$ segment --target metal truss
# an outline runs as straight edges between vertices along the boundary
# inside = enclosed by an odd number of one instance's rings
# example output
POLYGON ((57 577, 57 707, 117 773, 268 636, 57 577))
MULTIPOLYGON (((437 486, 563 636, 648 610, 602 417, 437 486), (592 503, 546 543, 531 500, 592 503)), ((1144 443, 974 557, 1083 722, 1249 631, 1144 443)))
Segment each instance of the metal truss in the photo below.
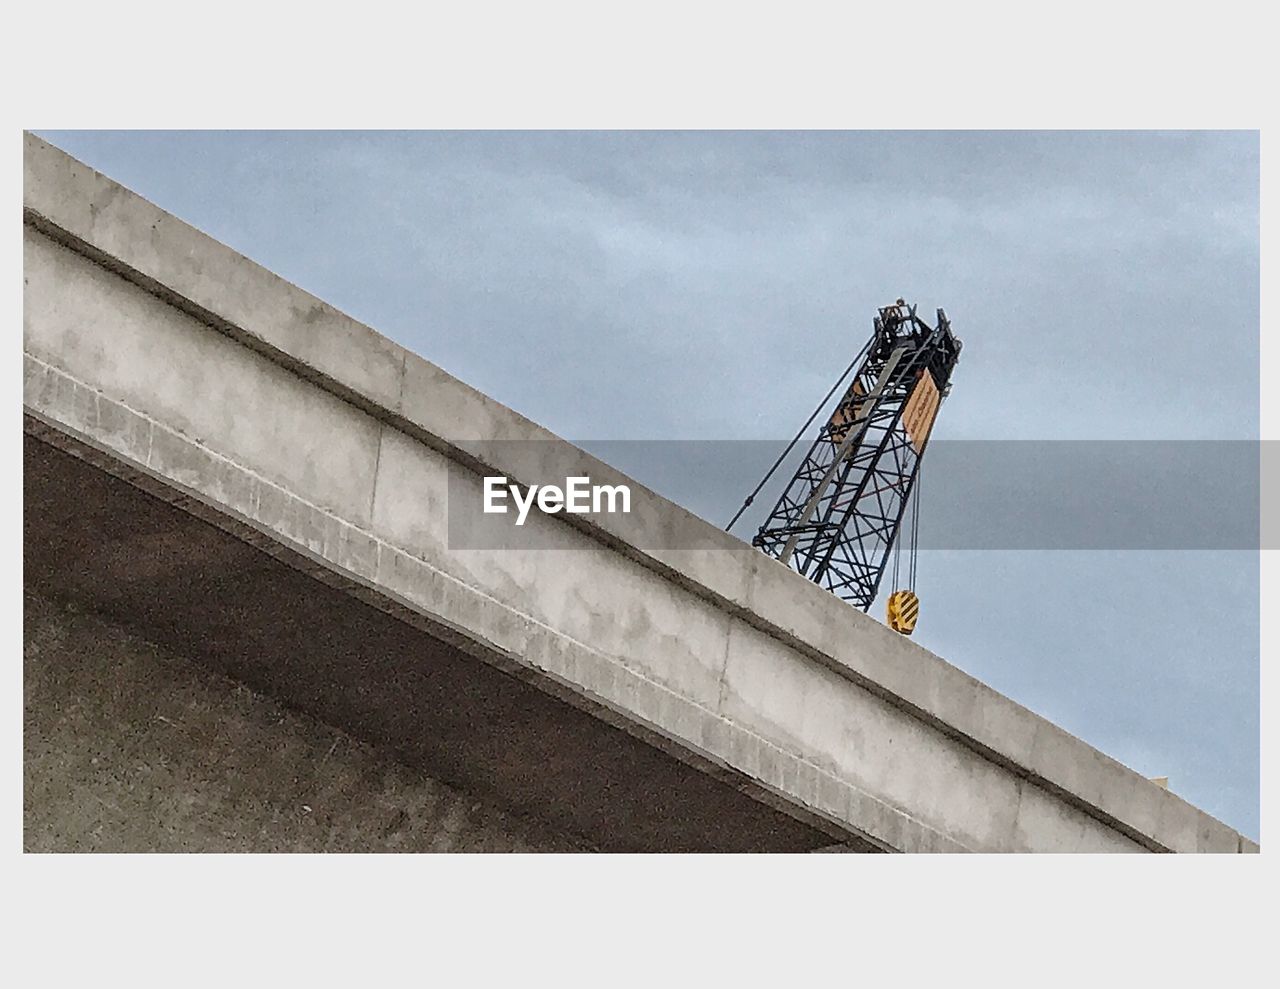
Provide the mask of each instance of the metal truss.
POLYGON ((770 515, 751 542, 757 547, 865 611, 873 603, 921 462, 933 418, 914 423, 914 438, 903 419, 910 397, 926 373, 931 376, 939 398, 946 395, 961 345, 942 310, 937 310, 937 327, 930 327, 916 315, 916 307, 899 302, 879 310, 872 339, 864 350, 852 381, 770 515))

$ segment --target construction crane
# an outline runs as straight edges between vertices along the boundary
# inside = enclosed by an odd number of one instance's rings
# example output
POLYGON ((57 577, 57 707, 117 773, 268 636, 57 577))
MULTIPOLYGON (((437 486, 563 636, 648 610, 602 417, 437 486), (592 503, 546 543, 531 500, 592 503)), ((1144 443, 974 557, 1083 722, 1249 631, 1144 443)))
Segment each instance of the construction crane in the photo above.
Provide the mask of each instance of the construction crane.
POLYGON ((950 392, 951 375, 962 347, 942 309, 938 309, 933 328, 917 315, 916 307, 901 299, 879 310, 870 339, 726 527, 732 528, 845 381, 854 376, 828 420, 820 428, 806 456, 752 541, 753 545, 865 612, 875 600, 892 550, 897 550, 894 559, 894 591, 887 600, 887 621, 893 629, 909 636, 916 626, 920 604, 915 592, 915 564, 918 534, 920 466, 941 400, 950 392), (907 587, 898 587, 903 521, 909 502, 913 509, 906 537, 909 542, 907 587))

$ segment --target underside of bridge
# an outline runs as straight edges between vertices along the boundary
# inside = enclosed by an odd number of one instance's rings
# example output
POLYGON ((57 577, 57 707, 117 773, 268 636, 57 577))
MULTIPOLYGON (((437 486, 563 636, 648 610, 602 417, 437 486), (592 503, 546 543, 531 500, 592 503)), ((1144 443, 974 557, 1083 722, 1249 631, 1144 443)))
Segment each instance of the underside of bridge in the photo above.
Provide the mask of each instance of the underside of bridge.
MULTIPOLYGON (((500 811, 528 820, 534 837, 524 847, 560 850, 576 847, 615 851, 811 851, 838 840, 587 712, 303 571, 81 458, 90 452, 67 440, 56 447, 28 432, 24 445, 24 569, 28 594, 94 614, 136 636, 367 743, 401 764, 500 811)), ((163 803, 182 802, 172 775, 158 776, 149 765, 123 765, 104 775, 94 761, 77 772, 72 758, 31 760, 33 748, 99 758, 70 735, 87 732, 85 725, 49 715, 84 696, 27 705, 27 794, 63 789, 69 805, 110 806, 125 792, 163 803)), ((273 779, 271 752, 245 751, 253 746, 280 745, 280 738, 233 737, 238 721, 226 720, 220 748, 235 751, 236 773, 215 783, 234 804, 238 787, 266 794, 264 805, 304 804, 316 822, 329 815, 324 787, 298 788, 294 779, 273 779)), ((99 833, 98 840, 118 850, 231 848, 220 831, 193 830, 175 845, 165 819, 133 817, 125 843, 99 833)), ((27 836, 29 846, 47 849, 91 847, 100 815, 65 814, 56 839, 40 828, 27 836)), ((28 696, 59 680, 58 655, 27 650, 28 696)), ((159 762, 182 761, 193 743, 174 716, 174 731, 159 732, 159 762)), ((122 730, 144 732, 159 715, 150 701, 135 708, 118 706, 103 717, 136 721, 122 730)), ((342 848, 371 851, 401 846, 382 828, 360 830, 342 848)), ((127 695, 153 691, 154 683, 117 684, 127 695)), ((98 657, 104 675, 123 675, 109 657, 98 657)), ((260 826, 243 818, 243 803, 232 830, 260 826)), ((292 848, 325 847, 303 834, 292 848)), ((179 784, 198 800, 201 786, 188 780, 179 784)))

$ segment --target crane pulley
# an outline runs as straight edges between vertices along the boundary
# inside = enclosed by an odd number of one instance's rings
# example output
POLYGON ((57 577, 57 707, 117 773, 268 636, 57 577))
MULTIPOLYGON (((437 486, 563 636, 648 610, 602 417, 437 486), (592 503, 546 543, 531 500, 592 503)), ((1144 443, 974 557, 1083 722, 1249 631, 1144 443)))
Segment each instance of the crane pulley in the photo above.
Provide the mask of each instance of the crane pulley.
POLYGON ((888 622, 895 630, 910 635, 920 612, 915 583, 919 501, 918 480, 923 455, 941 400, 946 396, 961 347, 942 309, 937 309, 936 326, 930 326, 902 298, 878 311, 872 336, 730 522, 731 529, 850 374, 853 378, 796 472, 752 540, 753 545, 865 611, 877 595, 890 550, 896 546, 894 592, 888 601, 888 622), (902 549, 901 524, 909 502, 913 504, 908 536, 908 588, 898 586, 898 564, 902 549))

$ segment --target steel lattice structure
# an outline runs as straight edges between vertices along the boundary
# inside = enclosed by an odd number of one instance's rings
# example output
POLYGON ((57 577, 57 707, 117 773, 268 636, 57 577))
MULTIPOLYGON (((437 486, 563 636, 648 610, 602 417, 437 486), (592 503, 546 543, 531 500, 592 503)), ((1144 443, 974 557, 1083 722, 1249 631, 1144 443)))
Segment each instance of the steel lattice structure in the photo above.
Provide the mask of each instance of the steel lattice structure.
POLYGON ((949 390, 950 378, 961 348, 942 309, 938 309, 936 327, 931 327, 916 315, 916 308, 899 301, 878 311, 872 337, 855 362, 857 368, 852 381, 769 516, 752 541, 754 545, 863 610, 872 605, 914 484, 938 404, 949 390))

